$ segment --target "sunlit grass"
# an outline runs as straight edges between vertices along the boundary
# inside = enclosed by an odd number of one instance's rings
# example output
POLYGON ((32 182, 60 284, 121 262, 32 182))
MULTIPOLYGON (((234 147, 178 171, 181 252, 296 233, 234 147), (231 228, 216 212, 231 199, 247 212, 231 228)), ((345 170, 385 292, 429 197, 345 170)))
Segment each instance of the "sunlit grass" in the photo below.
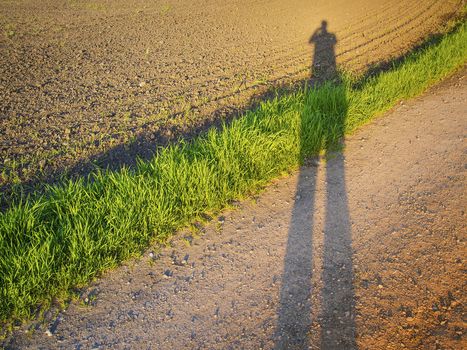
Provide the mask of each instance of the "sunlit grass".
POLYGON ((137 255, 152 242, 160 242, 204 213, 213 213, 225 207, 231 200, 241 198, 262 188, 272 179, 298 166, 305 158, 318 152, 377 115, 389 109, 400 100, 416 96, 466 63, 467 55, 467 28, 464 24, 437 44, 414 54, 392 69, 357 84, 349 78, 338 84, 326 84, 318 88, 308 88, 264 102, 256 109, 218 130, 214 129, 190 143, 180 143, 160 150, 152 160, 139 163, 134 169, 125 168, 119 171, 98 171, 88 177, 47 187, 43 194, 17 200, 0 215, 0 321, 29 318, 39 305, 47 306, 54 297, 63 298, 72 287, 85 284, 102 271, 114 266, 131 256, 137 255))

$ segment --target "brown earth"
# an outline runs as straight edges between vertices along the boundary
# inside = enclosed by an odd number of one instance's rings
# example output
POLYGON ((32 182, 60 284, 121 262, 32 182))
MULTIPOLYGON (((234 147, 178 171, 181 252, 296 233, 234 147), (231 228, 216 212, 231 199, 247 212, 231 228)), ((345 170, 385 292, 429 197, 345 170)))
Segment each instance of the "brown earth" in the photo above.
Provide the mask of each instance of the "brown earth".
POLYGON ((82 293, 81 299, 54 317, 50 313, 45 324, 33 326, 27 332, 18 330, 4 344, 7 348, 54 349, 312 349, 334 350, 365 349, 371 350, 406 349, 465 350, 466 313, 466 215, 467 199, 466 182, 467 78, 466 69, 421 97, 398 105, 394 110, 347 138, 345 153, 314 160, 291 176, 275 181, 266 191, 249 202, 238 203, 238 209, 225 213, 197 231, 181 232, 168 248, 154 252, 148 251, 143 257, 107 274, 82 293))
POLYGON ((250 105, 252 97, 260 95, 268 88, 305 79, 310 75, 312 49, 308 40, 323 19, 328 21, 330 31, 337 36, 336 54, 338 66, 360 73, 372 65, 402 55, 428 35, 445 30, 445 25, 463 6, 464 0, 315 0, 235 0, 231 1, 213 0, 130 0, 85 1, 81 0, 6 0, 0 3, 0 186, 44 177, 68 169, 73 172, 89 169, 91 159, 101 165, 116 164, 134 161, 136 155, 149 156, 156 147, 175 137, 196 132, 237 110, 250 105))

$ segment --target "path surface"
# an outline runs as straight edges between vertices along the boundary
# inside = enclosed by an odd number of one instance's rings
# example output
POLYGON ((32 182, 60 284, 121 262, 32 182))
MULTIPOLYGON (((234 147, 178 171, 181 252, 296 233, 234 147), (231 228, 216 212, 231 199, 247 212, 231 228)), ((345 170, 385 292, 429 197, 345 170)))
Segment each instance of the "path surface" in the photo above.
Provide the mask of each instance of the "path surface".
POLYGON ((252 96, 263 92, 266 87, 309 77, 313 48, 309 43, 310 35, 327 19, 329 30, 337 36, 336 56, 338 65, 360 71, 371 65, 403 54, 428 35, 438 32, 462 7, 463 0, 267 0, 95 0, 22 0, 0 2, 0 157, 0 173, 9 174, 0 179, 0 184, 26 180, 69 167, 85 168, 88 161, 97 157, 102 163, 133 162, 136 154, 147 155, 155 147, 177 135, 191 133, 223 115, 215 116, 215 111, 222 110, 227 113, 232 109, 248 105, 252 96))
POLYGON ((33 333, 16 332, 7 344, 9 348, 70 349, 342 349, 462 349, 465 331, 465 257, 467 192, 465 179, 467 114, 467 80, 465 70, 419 98, 400 104, 391 112, 346 139, 346 152, 306 166, 290 176, 276 181, 253 201, 238 203, 238 209, 226 213, 200 229, 198 238, 191 232, 182 232, 173 242, 173 246, 158 253, 147 252, 143 258, 109 273, 89 287, 78 301, 33 333))

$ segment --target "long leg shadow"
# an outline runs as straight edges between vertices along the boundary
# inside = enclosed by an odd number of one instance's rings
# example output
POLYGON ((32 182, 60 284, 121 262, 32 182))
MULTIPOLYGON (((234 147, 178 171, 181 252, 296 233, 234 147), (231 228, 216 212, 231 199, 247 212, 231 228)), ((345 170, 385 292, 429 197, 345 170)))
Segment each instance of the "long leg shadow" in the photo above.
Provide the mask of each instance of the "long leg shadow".
POLYGON ((321 349, 337 349, 347 350, 356 349, 355 340, 355 325, 354 318, 355 314, 351 238, 350 221, 346 188, 344 154, 334 154, 327 157, 336 156, 328 161, 326 165, 326 214, 324 236, 323 269, 322 275, 323 287, 321 291, 321 313, 319 320, 321 327, 321 349))
POLYGON ((300 172, 296 194, 296 198, 293 210, 287 243, 285 264, 280 295, 280 305, 278 321, 276 332, 276 349, 302 349, 308 347, 308 333, 311 323, 311 293, 312 261, 312 242, 314 199, 317 169, 311 169, 300 172))
MULTIPOLYGON (((303 155, 313 154, 323 147, 326 151, 326 211, 323 256, 322 289, 320 293, 321 312, 318 319, 321 327, 320 342, 321 349, 355 349, 354 294, 350 221, 346 189, 344 159, 342 154, 334 152, 345 132, 345 119, 347 112, 346 90, 337 72, 334 48, 337 42, 335 35, 327 31, 327 22, 323 21, 321 25, 312 35, 309 42, 315 45, 312 67, 311 91, 304 104, 301 126, 301 146, 303 155)), ((292 213, 287 243, 278 313, 278 322, 275 334, 275 349, 306 349, 310 347, 311 315, 312 307, 319 307, 311 304, 311 286, 313 259, 312 250, 313 217, 317 168, 301 168, 296 192, 296 199, 292 213)))

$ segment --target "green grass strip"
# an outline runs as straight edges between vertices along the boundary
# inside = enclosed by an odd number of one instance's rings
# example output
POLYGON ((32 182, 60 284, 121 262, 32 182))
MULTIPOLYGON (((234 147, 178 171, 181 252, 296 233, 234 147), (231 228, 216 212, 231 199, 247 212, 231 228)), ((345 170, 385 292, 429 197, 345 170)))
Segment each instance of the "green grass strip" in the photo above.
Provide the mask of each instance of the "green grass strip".
POLYGON ((375 116, 389 109, 400 100, 416 96, 464 65, 467 59, 467 27, 464 23, 436 44, 413 54, 389 71, 367 79, 356 87, 349 78, 340 84, 327 84, 318 88, 309 88, 262 103, 258 108, 218 130, 213 130, 189 143, 182 143, 163 149, 150 161, 138 163, 135 169, 123 169, 117 172, 99 171, 86 178, 49 186, 42 195, 34 195, 16 202, 0 215, 0 320, 7 322, 30 317, 39 304, 47 306, 53 298, 63 298, 75 286, 84 285, 100 272, 114 266, 131 256, 137 255, 152 242, 163 241, 178 229, 188 224, 203 213, 215 212, 225 207, 231 200, 241 198, 263 187, 272 179, 298 166, 305 157, 318 153, 375 116))

